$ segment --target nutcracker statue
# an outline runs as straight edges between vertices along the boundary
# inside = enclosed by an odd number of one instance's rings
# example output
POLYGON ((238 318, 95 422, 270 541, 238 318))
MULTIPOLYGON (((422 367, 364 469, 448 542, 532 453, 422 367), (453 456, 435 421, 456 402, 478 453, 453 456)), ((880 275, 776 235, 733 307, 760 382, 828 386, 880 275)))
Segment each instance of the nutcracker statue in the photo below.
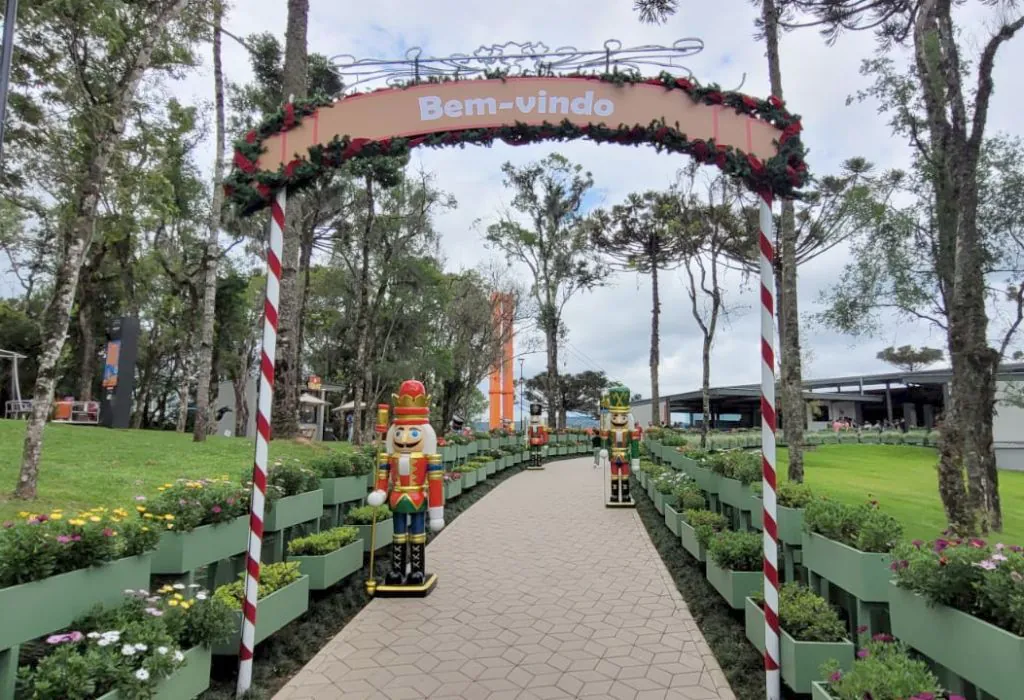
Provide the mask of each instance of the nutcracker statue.
POLYGON ((604 445, 608 452, 610 473, 610 497, 605 504, 611 507, 631 507, 635 505, 630 495, 629 478, 631 471, 639 468, 639 431, 629 427, 632 420, 630 413, 630 389, 620 385, 609 388, 607 397, 608 417, 608 427, 604 434, 604 445))
POLYGON ((431 531, 436 532, 444 528, 444 472, 441 456, 437 452, 437 437, 429 421, 430 399, 421 381, 408 380, 402 383, 398 395, 393 395, 395 417, 387 431, 384 449, 379 453, 376 488, 367 498, 368 504, 378 506, 387 502, 394 516, 394 530, 391 563, 383 585, 374 585, 370 593, 381 597, 412 596, 421 597, 427 595, 436 584, 437 576, 426 572, 425 563, 426 531, 428 520, 431 531))
POLYGON ((543 451, 548 442, 548 436, 547 427, 543 424, 541 416, 542 406, 538 403, 530 403, 530 420, 527 432, 531 458, 530 462, 526 469, 531 470, 543 469, 543 451))

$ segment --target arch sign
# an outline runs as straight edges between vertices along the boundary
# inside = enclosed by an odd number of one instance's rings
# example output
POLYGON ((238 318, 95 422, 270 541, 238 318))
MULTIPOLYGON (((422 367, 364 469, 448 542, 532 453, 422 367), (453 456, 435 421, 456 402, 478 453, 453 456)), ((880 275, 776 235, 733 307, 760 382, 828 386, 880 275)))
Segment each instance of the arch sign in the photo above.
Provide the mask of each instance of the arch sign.
POLYGON ((315 99, 290 102, 236 143, 232 171, 225 180, 225 195, 241 216, 271 207, 270 237, 267 252, 267 286, 258 402, 256 452, 238 687, 244 693, 251 681, 268 446, 270 433, 281 259, 287 195, 313 183, 352 158, 406 155, 411 148, 504 142, 511 145, 580 139, 626 145, 648 144, 660 151, 684 154, 703 164, 715 165, 760 196, 761 338, 757 352, 762 374, 762 426, 766 691, 769 700, 780 698, 775 450, 774 309, 773 245, 766 233, 773 229, 771 207, 774 197, 794 198, 808 179, 799 117, 788 112, 781 100, 756 98, 665 73, 649 79, 631 72, 541 77, 490 77, 433 81, 345 96, 337 100, 315 99))

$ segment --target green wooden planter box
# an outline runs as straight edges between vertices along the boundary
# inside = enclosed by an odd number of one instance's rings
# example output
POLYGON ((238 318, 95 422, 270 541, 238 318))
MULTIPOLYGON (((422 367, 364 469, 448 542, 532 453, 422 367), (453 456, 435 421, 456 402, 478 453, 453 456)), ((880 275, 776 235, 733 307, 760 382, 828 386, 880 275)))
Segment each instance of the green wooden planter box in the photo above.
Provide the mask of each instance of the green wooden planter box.
MULTIPOLYGON (((820 667, 833 659, 839 662, 841 668, 845 671, 851 670, 854 658, 854 644, 848 640, 840 642, 811 642, 794 640, 783 628, 780 636, 781 676, 786 685, 797 693, 806 694, 811 692, 812 684, 821 678, 820 667)), ((765 643, 765 624, 763 610, 748 596, 745 600, 745 631, 748 639, 763 655, 765 643)))
POLYGON ((490 462, 486 463, 485 468, 487 476, 492 476, 496 473, 497 469, 497 464, 495 460, 490 462))
POLYGON ((320 480, 320 489, 323 493, 322 497, 324 506, 334 505, 356 501, 361 501, 367 494, 367 480, 365 476, 348 476, 350 477, 328 478, 320 480))
POLYGON ((466 455, 473 455, 477 453, 479 448, 477 441, 473 441, 464 446, 466 455))
POLYGON ((751 493, 749 485, 745 485, 738 480, 721 477, 719 479, 719 499, 724 503, 742 511, 751 511, 753 507, 751 500, 751 493))
POLYGON ((680 534, 680 525, 681 513, 673 508, 671 504, 665 501, 664 506, 664 520, 667 527, 674 535, 679 536, 680 534))
MULTIPOLYGON (((378 550, 392 543, 393 539, 394 523, 393 518, 389 518, 385 520, 378 520, 376 524, 376 533, 375 548, 378 550)), ((369 552, 371 547, 371 525, 351 525, 359 529, 359 536, 363 543, 363 548, 365 552, 369 552)))
MULTIPOLYGON (((184 652, 185 660, 185 665, 160 682, 156 687, 152 700, 191 700, 207 690, 210 684, 211 663, 212 657, 210 647, 195 647, 184 652)), ((97 700, 123 700, 120 692, 115 690, 100 696, 97 700)))
POLYGON ((696 461, 680 454, 679 461, 680 465, 680 469, 692 477, 694 469, 698 469, 696 461))
POLYGON ((698 540, 694 529, 684 519, 680 518, 679 525, 681 544, 692 556, 700 562, 705 562, 707 558, 705 549, 698 540))
POLYGON ((440 448, 443 462, 448 463, 452 463, 456 461, 458 456, 457 453, 457 446, 453 445, 449 446, 444 446, 440 448))
POLYGON ((486 465, 480 467, 476 470, 477 478, 477 483, 479 484, 486 481, 488 476, 486 465))
POLYGON ((642 488, 646 491, 647 487, 648 477, 646 472, 640 471, 639 473, 638 480, 642 488))
POLYGON ((747 597, 763 588, 764 576, 762 571, 748 572, 735 571, 719 568, 709 556, 706 561, 706 578, 733 609, 740 610, 744 608, 744 602, 747 597))
POLYGON ((446 501, 456 498, 462 494, 462 481, 461 477, 458 479, 446 482, 445 485, 444 496, 446 501))
POLYGON ((647 488, 646 488, 648 496, 653 504, 655 497, 656 492, 654 484, 654 479, 652 478, 648 480, 647 488))
POLYGON ((319 489, 279 499, 273 503, 266 514, 265 521, 265 532, 277 532, 293 526, 319 518, 323 509, 323 491, 319 489))
POLYGON ((669 465, 674 469, 678 471, 682 471, 684 467, 684 456, 674 448, 672 448, 669 453, 668 458, 669 465))
POLYGON ((476 470, 471 472, 461 472, 462 489, 463 491, 475 487, 477 483, 477 474, 476 470))
POLYGON ((961 611, 941 605, 930 606, 924 598, 913 592, 900 588, 890 581, 889 590, 889 609, 892 634, 936 662, 995 698, 1021 698, 1024 690, 1024 639, 961 611))
POLYGON ((366 478, 368 490, 374 490, 376 485, 376 477, 377 467, 375 466, 373 471, 368 474, 366 478))
POLYGON ((891 576, 891 558, 890 554, 866 553, 814 533, 804 533, 802 538, 803 556, 803 564, 811 571, 847 591, 863 602, 887 602, 889 597, 889 580, 891 576))
MULTIPOLYGON (((302 576, 300 579, 259 600, 257 605, 255 638, 253 643, 258 644, 300 616, 308 609, 309 587, 309 576, 302 576)), ((241 634, 242 614, 239 610, 236 614, 235 632, 231 640, 213 648, 213 655, 234 656, 238 654, 241 634)))
MULTIPOLYGON (((803 543, 803 523, 804 509, 800 509, 777 506, 777 523, 779 540, 787 545, 801 547, 803 543)), ((762 530, 761 514, 763 510, 763 502, 760 496, 752 495, 751 500, 754 506, 753 512, 757 515, 750 521, 756 529, 762 530)))
MULTIPOLYGON (((249 526, 249 516, 241 516, 230 522, 213 525, 202 526, 188 532, 177 532, 169 531, 162 533, 158 546, 153 555, 152 574, 180 574, 192 571, 206 565, 226 559, 246 551, 248 542, 249 526)), ((313 517, 319 517, 319 512, 313 517)))
POLYGON ((653 499, 656 510, 661 514, 664 514, 665 500, 666 496, 660 492, 655 488, 653 492, 653 499))
POLYGON ((0 589, 0 650, 16 646, 21 643, 66 627, 97 604, 114 605, 122 601, 126 589, 149 589, 152 555, 147 555, 124 558, 101 565, 73 571, 36 581, 0 589))
POLYGON ((288 562, 299 562, 301 573, 309 578, 309 589, 314 590, 326 590, 341 580, 362 568, 364 549, 362 541, 357 539, 353 542, 329 554, 317 556, 288 556, 288 562))
POLYGON ((812 683, 811 700, 835 700, 829 692, 824 683, 820 681, 816 681, 812 683))
POLYGON ((695 463, 691 476, 701 489, 709 493, 718 493, 718 475, 708 469, 697 467, 695 463))

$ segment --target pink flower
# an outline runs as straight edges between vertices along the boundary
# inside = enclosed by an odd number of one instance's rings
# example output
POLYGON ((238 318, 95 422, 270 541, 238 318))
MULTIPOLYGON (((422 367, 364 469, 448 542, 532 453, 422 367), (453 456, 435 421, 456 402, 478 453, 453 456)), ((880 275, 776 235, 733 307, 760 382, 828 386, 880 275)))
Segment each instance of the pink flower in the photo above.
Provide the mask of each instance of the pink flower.
POLYGON ((950 694, 948 698, 948 700, 965 700, 967 699, 963 696, 956 694, 950 694))
POLYGON ((880 633, 873 635, 872 640, 878 642, 891 642, 895 639, 890 635, 883 633, 880 633))
POLYGON ((229 506, 233 505, 235 503, 235 499, 233 496, 229 496, 226 500, 226 504, 229 506))
POLYGON ((78 534, 75 534, 71 536, 71 540, 75 542, 81 541, 82 537, 82 536, 78 534))
POLYGON ((45 514, 41 514, 37 516, 38 521, 41 523, 45 522, 50 518, 45 514))
POLYGON ((857 657, 861 659, 867 658, 870 654, 868 650, 866 649, 860 649, 857 653, 857 657))
POLYGON ((75 643, 80 641, 85 637, 80 631, 73 631, 69 633, 49 636, 46 640, 47 644, 55 645, 65 643, 75 643))
POLYGON ((146 496, 142 495, 135 495, 134 500, 138 502, 143 502, 146 500, 146 496))
POLYGON ((144 610, 153 617, 159 617, 163 615, 163 611, 153 607, 148 607, 144 610))
POLYGON ((1007 561, 1008 559, 1004 554, 996 553, 991 556, 991 560, 999 562, 1007 561))
POLYGON ((975 565, 987 571, 991 571, 997 568, 997 564, 991 560, 983 560, 975 565))
POLYGON ((105 537, 111 537, 115 535, 114 531, 112 529, 108 528, 104 528, 103 532, 102 530, 102 535, 105 537))
POLYGON ((58 535, 56 538, 57 542, 64 544, 70 543, 73 539, 67 535, 58 535))
POLYGON ((934 544, 934 548, 936 552, 940 552, 947 548, 950 544, 947 540, 941 539, 937 539, 934 544))
POLYGON ((857 630, 856 630, 858 634, 863 634, 867 632, 868 628, 866 625, 862 625, 857 627, 857 630))
POLYGON ((982 540, 977 538, 973 538, 969 540, 969 545, 974 548, 981 548, 985 546, 985 542, 982 540))
POLYGON ((1005 549, 1005 545, 1002 543, 998 543, 994 546, 996 550, 1001 552, 1005 549))
POLYGON ((842 672, 838 670, 832 673, 829 677, 829 681, 833 683, 840 681, 842 677, 842 672))
POLYGON ((912 543, 915 548, 920 549, 923 544, 923 541, 918 539, 914 539, 912 543))
POLYGON ((214 505, 211 509, 211 510, 214 514, 218 514, 222 512, 222 508, 218 505, 214 505))

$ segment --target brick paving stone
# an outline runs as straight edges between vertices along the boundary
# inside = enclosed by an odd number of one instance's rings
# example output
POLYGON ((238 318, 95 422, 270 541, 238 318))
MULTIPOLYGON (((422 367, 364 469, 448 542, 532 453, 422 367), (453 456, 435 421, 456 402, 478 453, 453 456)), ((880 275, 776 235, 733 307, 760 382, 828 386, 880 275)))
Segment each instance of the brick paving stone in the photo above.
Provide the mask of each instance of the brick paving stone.
POLYGON ((523 473, 502 483, 438 536, 428 547, 428 568, 439 575, 438 587, 424 600, 377 599, 371 602, 276 695, 274 700, 338 700, 343 698, 515 700, 683 698, 694 700, 736 700, 635 511, 604 508, 601 478, 588 457, 549 465, 544 471, 523 473))

